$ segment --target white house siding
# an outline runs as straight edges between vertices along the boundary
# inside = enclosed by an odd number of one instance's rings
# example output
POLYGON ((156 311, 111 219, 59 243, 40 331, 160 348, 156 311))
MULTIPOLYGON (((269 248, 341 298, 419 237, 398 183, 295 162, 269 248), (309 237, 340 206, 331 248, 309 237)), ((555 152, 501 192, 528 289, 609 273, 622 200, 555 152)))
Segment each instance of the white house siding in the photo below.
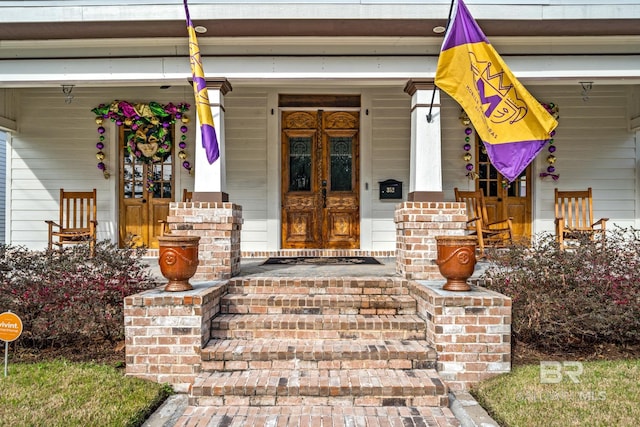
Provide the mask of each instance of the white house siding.
POLYGON ((6 148, 7 134, 0 129, 0 243, 6 242, 5 234, 6 220, 6 148))
MULTIPOLYGON (((117 209, 116 205, 118 180, 117 169, 117 127, 110 122, 107 127, 105 152, 107 156, 106 162, 111 173, 111 178, 106 180, 97 168, 96 151, 95 145, 98 139, 94 114, 90 110, 101 103, 108 103, 117 99, 132 102, 186 102, 193 104, 193 95, 190 87, 162 90, 158 88, 130 87, 123 88, 110 87, 106 88, 73 88, 73 102, 67 105, 60 88, 18 90, 19 113, 18 130, 13 136, 9 153, 10 165, 8 178, 11 182, 12 199, 9 205, 11 221, 10 234, 7 238, 12 243, 36 249, 47 247, 47 227, 44 221, 58 218, 59 189, 76 190, 90 190, 96 187, 98 194, 98 239, 117 239, 117 209)), ((176 183, 177 190, 192 177, 178 164, 179 172, 176 183)), ((194 128, 189 133, 188 145, 193 148, 194 128)))
POLYGON ((588 94, 588 99, 583 99, 582 89, 579 85, 561 86, 536 86, 534 93, 539 100, 556 103, 559 107, 560 120, 555 139, 557 147, 556 156, 556 171, 560 176, 558 181, 538 179, 538 174, 546 168, 546 154, 540 155, 536 162, 534 188, 534 232, 554 231, 553 195, 555 187, 564 190, 593 188, 594 218, 610 217, 609 228, 615 224, 623 227, 634 226, 638 214, 636 207, 637 182, 636 177, 637 140, 634 133, 628 129, 629 111, 629 98, 634 88, 627 86, 602 86, 595 84, 588 94))
MULTIPOLYGON (((268 94, 264 89, 235 89, 225 97, 226 172, 227 188, 231 202, 241 205, 244 219, 241 236, 241 251, 268 251, 278 242, 270 245, 267 226, 269 222, 268 211, 268 197, 279 197, 279 194, 269 194, 268 178, 278 180, 275 176, 267 177, 267 128, 268 94)), ((277 115, 277 107, 273 113, 277 115)))
MULTIPOLYGON (((389 179, 394 179, 403 182, 403 201, 407 196, 409 190, 411 131, 411 97, 403 91, 401 87, 396 89, 380 90, 374 90, 370 93, 371 103, 371 173, 370 191, 361 194, 371 197, 371 250, 395 250, 396 242, 394 215, 395 206, 402 200, 379 200, 379 182, 389 179)), ((364 140, 364 144, 370 143, 364 140)))

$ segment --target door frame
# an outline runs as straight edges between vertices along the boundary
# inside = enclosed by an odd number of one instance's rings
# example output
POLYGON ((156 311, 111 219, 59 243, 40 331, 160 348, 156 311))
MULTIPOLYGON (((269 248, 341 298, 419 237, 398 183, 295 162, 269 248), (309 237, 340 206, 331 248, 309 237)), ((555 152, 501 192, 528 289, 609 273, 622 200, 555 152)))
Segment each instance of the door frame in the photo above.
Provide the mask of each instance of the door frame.
MULTIPOLYGON (((283 166, 284 146, 283 141, 285 129, 282 122, 283 114, 288 111, 302 111, 317 112, 321 110, 328 113, 341 111, 357 113, 357 147, 354 156, 354 167, 356 175, 353 191, 357 193, 358 204, 357 213, 357 244, 349 249, 359 250, 362 243, 361 233, 362 211, 362 196, 360 186, 360 182, 362 178, 362 164, 360 160, 362 148, 362 118, 360 102, 361 95, 281 95, 279 97, 278 118, 278 149, 279 153, 278 178, 279 185, 278 198, 279 216, 278 247, 284 250, 285 238, 285 219, 283 215, 284 203, 284 195, 286 186, 283 166)), ((324 224, 320 231, 326 233, 324 224)), ((328 249, 322 247, 316 249, 328 249)))

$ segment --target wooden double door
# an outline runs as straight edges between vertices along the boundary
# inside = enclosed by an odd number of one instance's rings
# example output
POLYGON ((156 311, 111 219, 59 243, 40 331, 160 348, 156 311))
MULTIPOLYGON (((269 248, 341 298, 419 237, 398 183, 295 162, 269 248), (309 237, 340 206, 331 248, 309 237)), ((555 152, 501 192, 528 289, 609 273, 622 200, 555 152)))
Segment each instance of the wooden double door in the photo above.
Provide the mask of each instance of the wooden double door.
POLYGON ((532 166, 530 165, 524 170, 516 180, 510 183, 502 176, 492 164, 482 142, 476 138, 477 167, 478 177, 476 181, 477 189, 481 189, 484 193, 488 216, 490 221, 496 221, 511 217, 512 221, 514 241, 529 242, 531 238, 532 204, 532 179, 532 166))
POLYGON ((163 224, 160 222, 166 220, 169 212, 169 203, 174 200, 174 159, 173 152, 156 159, 152 162, 142 160, 127 148, 128 133, 133 132, 125 127, 121 127, 119 150, 120 163, 119 184, 119 246, 125 246, 159 248, 157 237, 161 234, 163 224))
POLYGON ((355 111, 340 111, 306 110, 302 111, 283 111, 281 118, 282 168, 281 196, 282 248, 358 249, 360 244, 359 156, 359 113, 355 111))

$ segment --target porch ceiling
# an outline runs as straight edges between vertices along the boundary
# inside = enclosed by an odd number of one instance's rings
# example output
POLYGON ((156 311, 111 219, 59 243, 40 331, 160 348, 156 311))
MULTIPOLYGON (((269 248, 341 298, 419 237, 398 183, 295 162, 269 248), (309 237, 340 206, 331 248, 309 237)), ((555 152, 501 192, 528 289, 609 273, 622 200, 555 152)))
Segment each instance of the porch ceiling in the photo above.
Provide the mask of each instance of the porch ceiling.
MULTIPOLYGON (((402 37, 432 37, 441 39, 442 35, 432 33, 434 27, 446 25, 446 19, 396 19, 392 20, 376 19, 253 19, 249 20, 229 19, 224 20, 206 19, 193 24, 206 27, 208 31, 197 36, 203 39, 215 37, 287 37, 342 36, 346 37, 367 36, 402 37)), ((113 38, 128 39, 177 37, 185 37, 186 33, 184 19, 178 20, 155 21, 141 20, 137 21, 63 22, 35 22, 3 23, 0 27, 0 40, 10 41, 23 40, 72 40, 113 38)), ((595 36, 640 35, 640 19, 522 20, 484 20, 478 19, 478 23, 489 38, 497 36, 552 36, 556 37, 569 36, 595 36)))

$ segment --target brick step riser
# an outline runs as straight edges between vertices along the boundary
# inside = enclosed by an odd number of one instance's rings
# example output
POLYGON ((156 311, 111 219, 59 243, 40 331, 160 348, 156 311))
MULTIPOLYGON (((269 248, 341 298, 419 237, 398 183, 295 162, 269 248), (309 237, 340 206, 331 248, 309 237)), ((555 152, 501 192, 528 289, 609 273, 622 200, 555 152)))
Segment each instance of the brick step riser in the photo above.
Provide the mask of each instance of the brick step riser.
POLYGON ((412 329, 390 330, 348 330, 350 329, 322 330, 278 329, 255 329, 237 330, 216 329, 211 331, 211 339, 261 339, 265 338, 280 339, 320 339, 324 340, 331 339, 372 339, 395 340, 426 340, 426 334, 424 327, 419 330, 412 329))
POLYGON ((411 308, 415 309, 418 305, 415 299, 407 295, 303 295, 296 296, 286 295, 242 294, 228 295, 222 297, 220 301, 221 307, 243 307, 247 306, 285 308, 343 308, 396 309, 411 308))
POLYGON ((360 277, 314 277, 309 276, 301 278, 287 277, 256 277, 234 278, 230 279, 228 283, 231 286, 247 286, 245 285, 260 286, 287 287, 287 286, 324 287, 351 287, 370 288, 374 287, 385 288, 406 288, 408 281, 400 279, 373 277, 366 278, 360 277))
POLYGON ((288 295, 409 295, 408 289, 404 288, 390 287, 385 288, 375 287, 329 287, 305 286, 297 284, 288 286, 263 286, 247 285, 237 286, 229 285, 227 289, 229 294, 251 294, 288 295))
POLYGON ((348 331, 352 332, 369 331, 381 331, 394 330, 399 331, 408 330, 412 331, 421 330, 426 331, 426 323, 415 316, 395 317, 361 316, 357 318, 347 317, 307 317, 290 316, 281 319, 278 315, 268 316, 261 315, 245 320, 243 315, 226 316, 212 319, 211 330, 229 331, 242 330, 268 330, 311 331, 315 330, 324 331, 348 331))
POLYGON ((378 407, 382 406, 431 407, 448 407, 450 401, 446 395, 394 397, 382 396, 338 396, 334 397, 300 396, 236 396, 202 396, 189 398, 189 405, 194 406, 307 406, 337 406, 346 407, 365 406, 378 407))
POLYGON ((319 369, 398 369, 402 370, 421 369, 436 369, 436 359, 427 359, 428 355, 424 354, 422 360, 412 360, 408 358, 381 360, 365 360, 361 359, 349 360, 276 360, 271 361, 255 360, 244 361, 232 360, 215 360, 203 361, 201 364, 201 370, 210 372, 231 371, 240 371, 250 369, 304 369, 308 370, 319 369))
POLYGON ((278 307, 259 305, 241 305, 234 304, 230 305, 221 305, 220 310, 221 314, 307 314, 330 315, 393 315, 416 314, 418 310, 414 307, 400 308, 367 308, 345 307, 335 308, 337 307, 278 307))

